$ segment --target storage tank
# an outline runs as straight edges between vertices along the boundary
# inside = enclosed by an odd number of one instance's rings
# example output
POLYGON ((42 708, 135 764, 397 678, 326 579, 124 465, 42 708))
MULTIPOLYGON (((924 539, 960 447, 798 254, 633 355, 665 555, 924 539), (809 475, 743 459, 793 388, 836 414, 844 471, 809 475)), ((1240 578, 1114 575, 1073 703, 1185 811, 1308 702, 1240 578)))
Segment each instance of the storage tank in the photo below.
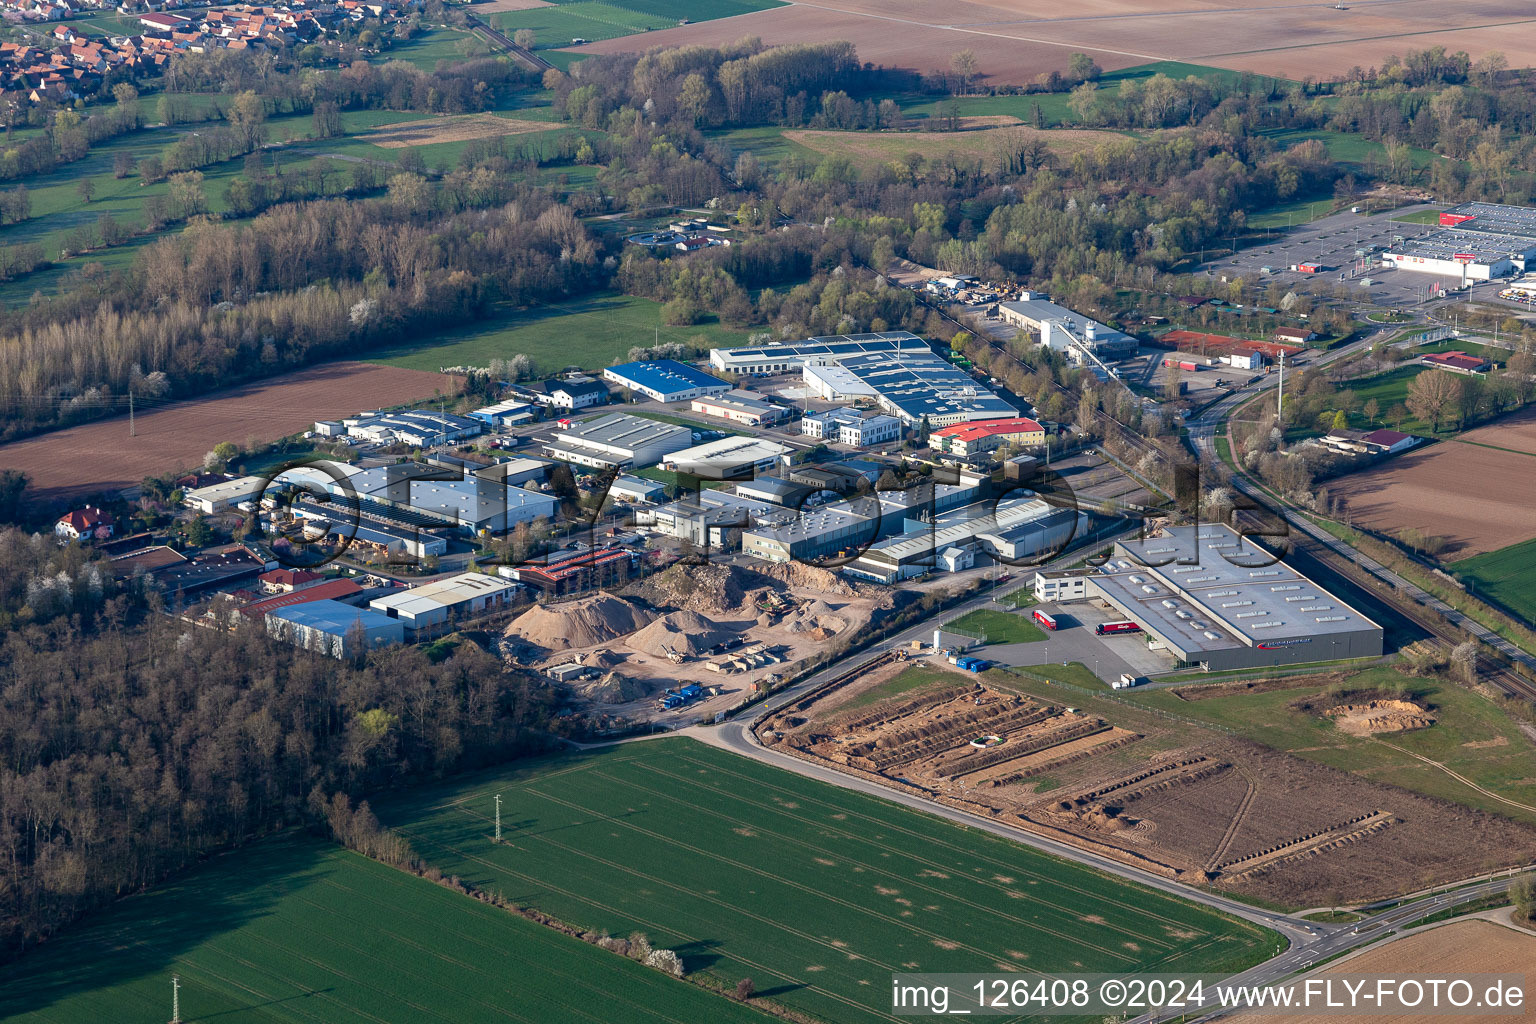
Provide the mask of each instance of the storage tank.
POLYGON ((935 629, 933 635, 933 649, 936 653, 939 651, 942 645, 941 640, 941 629, 935 629))

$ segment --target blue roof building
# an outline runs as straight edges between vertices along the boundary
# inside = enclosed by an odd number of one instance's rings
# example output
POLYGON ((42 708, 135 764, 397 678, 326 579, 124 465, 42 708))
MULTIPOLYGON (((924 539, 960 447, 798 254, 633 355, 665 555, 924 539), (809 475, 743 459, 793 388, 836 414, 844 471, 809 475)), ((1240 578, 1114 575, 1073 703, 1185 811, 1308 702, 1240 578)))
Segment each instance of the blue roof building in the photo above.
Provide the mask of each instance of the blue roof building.
POLYGON ((722 393, 733 389, 730 383, 676 360, 664 359, 660 360, 627 363, 604 370, 604 379, 659 402, 670 403, 689 400, 697 397, 722 393))
POLYGON ((338 658, 348 657, 370 650, 404 642, 404 624, 380 612, 329 599, 280 608, 266 613, 267 633, 302 648, 338 658))

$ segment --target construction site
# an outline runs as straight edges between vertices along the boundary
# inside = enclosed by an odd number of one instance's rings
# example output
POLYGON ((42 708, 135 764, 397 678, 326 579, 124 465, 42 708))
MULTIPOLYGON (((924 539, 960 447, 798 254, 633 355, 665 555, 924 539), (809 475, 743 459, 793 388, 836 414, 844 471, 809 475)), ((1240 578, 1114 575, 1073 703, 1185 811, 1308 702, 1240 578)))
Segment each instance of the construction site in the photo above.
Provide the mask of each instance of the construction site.
MULTIPOLYGON (((1225 731, 1008 671, 968 674, 929 652, 909 659, 879 658, 766 717, 755 729, 764 745, 975 813, 1197 886, 1211 885, 1289 905, 1314 906, 1388 896, 1536 856, 1536 830, 1503 817, 1424 796, 1250 742, 1225 731), (1468 863, 1469 849, 1490 862, 1468 863)), ((1325 688, 1297 708, 1354 735, 1399 732, 1433 726, 1433 711, 1410 701, 1371 697, 1336 702, 1325 688)), ((1216 686, 1186 688, 1199 700, 1216 686)))
POLYGON ((567 687, 588 710, 614 722, 637 722, 685 711, 706 716, 734 706, 761 687, 778 682, 799 661, 822 650, 829 641, 865 626, 877 611, 887 609, 903 596, 898 592, 851 583, 830 572, 794 563, 753 570, 735 566, 680 564, 614 592, 603 591, 572 600, 535 605, 511 622, 503 632, 501 651, 511 663, 534 670, 567 687))

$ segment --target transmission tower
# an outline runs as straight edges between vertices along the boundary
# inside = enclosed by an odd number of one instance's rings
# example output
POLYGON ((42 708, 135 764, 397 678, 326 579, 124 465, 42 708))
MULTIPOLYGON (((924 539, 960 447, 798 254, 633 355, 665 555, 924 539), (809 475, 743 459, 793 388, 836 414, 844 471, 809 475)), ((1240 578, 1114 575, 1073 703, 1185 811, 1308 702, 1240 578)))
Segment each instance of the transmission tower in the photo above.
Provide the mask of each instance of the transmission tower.
POLYGON ((181 1024, 181 1019, 179 1011, 179 996, 180 980, 179 975, 173 975, 172 981, 173 991, 173 1010, 170 1024, 181 1024))
POLYGON ((498 843, 502 842, 501 808, 502 794, 495 794, 495 821, 494 842, 498 843))

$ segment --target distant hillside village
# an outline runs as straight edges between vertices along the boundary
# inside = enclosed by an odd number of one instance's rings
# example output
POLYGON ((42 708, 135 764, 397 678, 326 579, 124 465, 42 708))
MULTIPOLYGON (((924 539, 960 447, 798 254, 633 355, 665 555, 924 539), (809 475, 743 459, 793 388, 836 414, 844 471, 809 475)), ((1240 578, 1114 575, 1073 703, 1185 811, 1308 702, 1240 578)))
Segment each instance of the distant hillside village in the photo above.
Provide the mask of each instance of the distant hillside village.
POLYGON ((232 5, 218 8, 155 4, 156 9, 138 13, 140 33, 103 38, 88 35, 67 23, 68 18, 113 10, 108 5, 87 0, 0 0, 0 17, 9 22, 61 21, 50 32, 55 47, 12 42, 0 43, 0 89, 25 95, 30 102, 68 102, 95 91, 109 74, 121 68, 134 75, 157 72, 175 53, 263 47, 284 48, 314 42, 345 27, 393 21, 412 4, 355 0, 293 0, 280 6, 232 5))

